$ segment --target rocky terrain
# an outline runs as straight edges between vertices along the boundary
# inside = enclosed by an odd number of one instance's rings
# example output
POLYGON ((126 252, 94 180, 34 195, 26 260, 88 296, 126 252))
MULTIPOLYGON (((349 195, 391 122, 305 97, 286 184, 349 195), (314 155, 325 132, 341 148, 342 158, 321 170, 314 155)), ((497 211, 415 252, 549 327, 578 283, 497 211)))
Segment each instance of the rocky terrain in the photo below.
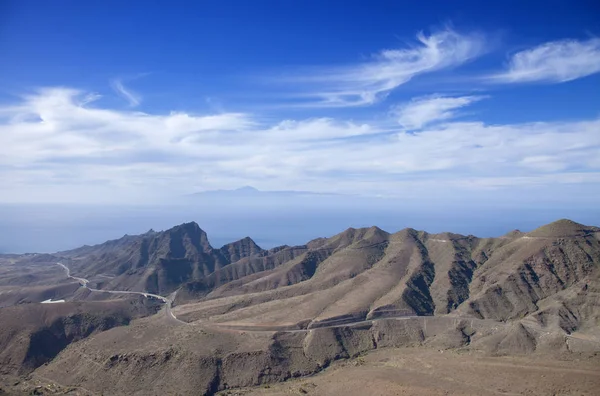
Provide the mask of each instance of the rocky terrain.
POLYGON ((6 308, 0 310, 0 321, 2 329, 0 341, 0 374, 23 374, 29 372, 53 359, 56 355, 68 345, 98 332, 117 326, 127 325, 134 319, 157 311, 141 299, 127 301, 123 300, 104 302, 72 302, 61 304, 24 304, 6 308))
MULTIPOLYGON (((378 228, 350 229, 332 237, 315 239, 301 246, 283 246, 265 251, 248 237, 219 248, 212 247, 205 232, 195 223, 187 223, 162 232, 155 231, 51 255, 7 256, 1 257, 0 318, 19 318, 0 325, 3 350, 0 361, 10 391, 26 391, 41 385, 46 393, 77 392, 84 394, 212 394, 219 392, 288 392, 284 384, 267 391, 265 386, 327 370, 317 377, 341 381, 351 370, 334 362, 357 358, 371 351, 394 351, 398 355, 423 353, 414 359, 429 359, 432 351, 450 357, 462 351, 455 363, 477 361, 478 357, 519 356, 530 360, 542 355, 580 363, 588 368, 558 364, 556 370, 578 370, 587 383, 600 386, 599 379, 588 366, 600 363, 600 228, 560 220, 527 233, 516 230, 498 238, 480 238, 449 233, 433 234, 408 228, 392 234, 378 228), (149 292, 165 296, 167 315, 150 315, 159 302, 139 296, 108 294, 100 290, 149 292), (88 279, 92 290, 65 276, 56 261, 69 267, 73 276, 88 279), (49 298, 66 299, 64 304, 38 304, 49 298), (9 385, 14 376, 19 376, 18 385, 9 385), (261 390, 244 389, 262 385, 261 390)), ((437 388, 400 388, 390 385, 390 395, 402 389, 419 394, 437 393, 437 388)), ((302 393, 327 394, 332 391, 316 378, 315 389, 293 390, 302 393)), ((479 394, 476 388, 456 388, 454 392, 479 394)), ((579 394, 593 394, 591 386, 578 388, 579 394)), ((381 362, 373 358, 381 376, 381 362)), ((445 371, 454 360, 441 365, 445 371)))
POLYGON ((347 395, 351 396, 374 395, 416 395, 420 396, 441 395, 580 395, 596 395, 600 379, 598 360, 582 359, 576 362, 562 359, 558 355, 554 357, 531 355, 492 357, 463 350, 437 350, 425 347, 413 348, 385 348, 351 359, 338 361, 327 370, 315 376, 255 387, 221 391, 219 395, 269 396, 290 395, 347 395))

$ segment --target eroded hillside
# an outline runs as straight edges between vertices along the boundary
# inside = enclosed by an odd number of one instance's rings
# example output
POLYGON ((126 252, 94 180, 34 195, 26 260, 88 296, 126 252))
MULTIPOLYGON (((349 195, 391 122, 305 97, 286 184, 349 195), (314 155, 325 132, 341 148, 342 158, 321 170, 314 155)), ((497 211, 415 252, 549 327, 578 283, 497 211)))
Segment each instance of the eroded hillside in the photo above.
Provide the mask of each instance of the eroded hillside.
MULTIPOLYGON (((377 348, 417 346, 437 350, 456 349, 482 352, 494 355, 570 353, 576 354, 600 351, 600 229, 562 219, 528 233, 514 231, 497 238, 480 238, 449 233, 433 234, 408 228, 392 234, 375 227, 348 230, 329 238, 319 238, 300 246, 283 246, 265 251, 248 238, 214 249, 205 234, 196 223, 184 224, 162 232, 152 232, 38 258, 37 270, 11 278, 13 282, 31 283, 26 289, 67 296, 67 301, 83 301, 96 307, 122 303, 101 290, 127 290, 157 293, 174 298, 173 316, 157 315, 131 321, 136 316, 121 309, 98 312, 93 326, 68 327, 64 318, 78 318, 77 310, 38 323, 30 313, 24 347, 11 356, 12 372, 40 365, 28 357, 27 347, 36 341, 40 330, 50 329, 65 345, 51 356, 44 354, 40 361, 51 361, 34 371, 32 375, 99 393, 119 394, 200 393, 212 394, 220 390, 277 382, 319 372, 336 360, 352 358, 377 348), (90 280, 93 289, 85 289, 60 275, 60 268, 47 269, 54 259, 67 264, 75 275, 90 280), (48 290, 40 285, 45 275, 57 284, 48 290)), ((30 306, 13 287, 4 295, 30 306)), ((15 349, 14 337, 4 343, 15 349)), ((21 307, 22 312, 35 312, 21 307)))

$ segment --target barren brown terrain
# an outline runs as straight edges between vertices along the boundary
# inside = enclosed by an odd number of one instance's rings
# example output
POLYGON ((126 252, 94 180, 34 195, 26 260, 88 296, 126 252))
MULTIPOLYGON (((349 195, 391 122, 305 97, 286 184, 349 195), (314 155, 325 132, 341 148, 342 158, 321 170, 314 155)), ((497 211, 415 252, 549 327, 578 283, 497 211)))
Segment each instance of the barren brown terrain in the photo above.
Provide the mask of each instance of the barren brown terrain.
POLYGON ((367 395, 380 396, 405 395, 597 395, 600 388, 600 358, 580 355, 576 360, 563 360, 556 356, 552 359, 536 356, 512 356, 492 357, 461 350, 442 350, 420 347, 416 348, 388 349, 378 350, 357 358, 337 363, 322 373, 311 377, 260 387, 248 388, 232 391, 222 391, 219 395, 269 396, 290 395, 339 395, 358 396, 367 395))
POLYGON ((164 230, 49 255, 3 256, 0 263, 0 319, 2 388, 8 392, 91 394, 289 394, 593 394, 598 387, 600 340, 600 229, 563 219, 526 233, 516 230, 498 238, 480 238, 449 233, 433 234, 408 228, 392 234, 375 227, 347 230, 333 237, 316 239, 301 246, 262 249, 248 238, 214 249, 207 236, 194 222, 164 230), (43 303, 50 299, 66 301, 53 304, 43 303))

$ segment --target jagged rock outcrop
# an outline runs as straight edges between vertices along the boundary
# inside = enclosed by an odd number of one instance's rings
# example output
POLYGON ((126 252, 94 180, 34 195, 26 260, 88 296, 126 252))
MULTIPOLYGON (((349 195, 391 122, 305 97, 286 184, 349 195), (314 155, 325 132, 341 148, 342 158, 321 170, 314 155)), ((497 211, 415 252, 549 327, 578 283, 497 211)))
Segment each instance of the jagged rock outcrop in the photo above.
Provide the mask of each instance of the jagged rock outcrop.
POLYGON ((205 233, 195 222, 182 224, 162 232, 149 231, 148 233, 137 236, 127 236, 99 245, 86 247, 59 253, 60 256, 66 258, 73 272, 83 276, 104 275, 115 276, 112 280, 102 286, 109 289, 115 289, 145 291, 162 294, 167 294, 190 282, 202 280, 235 261, 248 257, 261 255, 264 251, 249 238, 228 244, 219 249, 212 248, 205 233))

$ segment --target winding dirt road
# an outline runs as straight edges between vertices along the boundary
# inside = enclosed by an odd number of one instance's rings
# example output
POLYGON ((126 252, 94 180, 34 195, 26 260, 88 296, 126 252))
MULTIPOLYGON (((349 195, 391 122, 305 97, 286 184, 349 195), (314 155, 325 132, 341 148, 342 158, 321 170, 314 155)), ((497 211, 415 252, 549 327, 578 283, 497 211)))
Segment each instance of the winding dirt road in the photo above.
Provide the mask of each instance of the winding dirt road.
MULTIPOLYGON (((111 290, 98 289, 92 288, 88 286, 89 280, 83 278, 72 276, 68 267, 58 261, 56 264, 64 269, 68 278, 73 279, 79 282, 81 286, 93 292, 100 292, 112 294, 130 294, 141 295, 146 298, 154 298, 160 300, 165 303, 165 309, 167 317, 180 323, 189 324, 180 320, 173 314, 172 309, 172 299, 152 293, 131 291, 111 290)), ((173 299, 176 293, 177 292, 173 293, 173 299)))

